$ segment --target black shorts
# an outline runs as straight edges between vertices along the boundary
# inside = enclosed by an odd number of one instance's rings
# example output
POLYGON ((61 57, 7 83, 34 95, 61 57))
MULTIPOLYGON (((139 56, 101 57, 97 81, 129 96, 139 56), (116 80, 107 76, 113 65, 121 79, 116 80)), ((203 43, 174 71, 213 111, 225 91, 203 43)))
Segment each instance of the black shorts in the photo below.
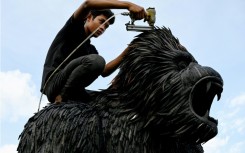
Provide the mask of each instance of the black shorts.
POLYGON ((64 94, 69 94, 70 98, 72 98, 72 96, 76 96, 76 94, 80 94, 80 92, 84 91, 85 87, 89 86, 93 81, 97 79, 99 75, 103 72, 105 66, 105 62, 104 58, 97 54, 92 54, 84 56, 75 59, 70 62, 70 63, 66 65, 64 69, 60 70, 53 75, 47 84, 44 90, 44 94, 46 94, 48 99, 50 102, 54 102, 57 95, 61 94, 61 92, 68 92, 64 94))

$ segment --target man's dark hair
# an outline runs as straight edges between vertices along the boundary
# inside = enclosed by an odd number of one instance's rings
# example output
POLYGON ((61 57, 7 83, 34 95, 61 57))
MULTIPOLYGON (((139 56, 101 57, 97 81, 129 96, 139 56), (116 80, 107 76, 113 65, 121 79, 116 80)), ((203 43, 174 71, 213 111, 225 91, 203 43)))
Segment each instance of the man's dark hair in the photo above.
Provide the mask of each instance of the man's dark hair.
MULTIPOLYGON (((108 18, 109 18, 115 14, 109 9, 104 9, 106 10, 91 10, 91 15, 92 13, 93 18, 95 18, 100 15, 103 15, 107 17, 108 18)), ((114 17, 110 19, 109 22, 111 24, 113 24, 115 21, 115 17, 114 17)))

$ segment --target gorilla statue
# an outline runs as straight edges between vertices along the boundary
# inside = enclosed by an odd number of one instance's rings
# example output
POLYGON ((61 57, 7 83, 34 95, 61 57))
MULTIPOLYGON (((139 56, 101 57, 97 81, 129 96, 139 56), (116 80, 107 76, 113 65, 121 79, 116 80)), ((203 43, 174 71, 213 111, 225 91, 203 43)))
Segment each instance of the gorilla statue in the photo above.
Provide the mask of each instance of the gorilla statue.
POLYGON ((210 140, 218 133, 218 121, 209 116, 210 109, 215 96, 220 99, 223 88, 223 80, 219 73, 210 67, 199 65, 193 56, 189 53, 185 47, 180 44, 178 39, 173 36, 171 30, 165 27, 161 28, 157 27, 153 30, 144 32, 139 34, 130 44, 130 49, 120 66, 120 71, 113 80, 109 88, 99 91, 89 91, 90 100, 61 102, 61 104, 51 104, 47 106, 30 118, 20 136, 20 141, 17 149, 19 153, 199 153, 204 152, 201 144, 210 140))

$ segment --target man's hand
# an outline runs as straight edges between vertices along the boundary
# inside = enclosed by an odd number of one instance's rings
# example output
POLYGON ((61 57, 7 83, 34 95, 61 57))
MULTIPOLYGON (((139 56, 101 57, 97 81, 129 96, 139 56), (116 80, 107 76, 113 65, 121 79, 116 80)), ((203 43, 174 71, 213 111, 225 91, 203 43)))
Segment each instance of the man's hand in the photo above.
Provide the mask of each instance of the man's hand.
POLYGON ((145 18, 147 15, 144 8, 133 3, 130 3, 128 10, 129 10, 132 15, 133 15, 134 19, 139 20, 145 18))

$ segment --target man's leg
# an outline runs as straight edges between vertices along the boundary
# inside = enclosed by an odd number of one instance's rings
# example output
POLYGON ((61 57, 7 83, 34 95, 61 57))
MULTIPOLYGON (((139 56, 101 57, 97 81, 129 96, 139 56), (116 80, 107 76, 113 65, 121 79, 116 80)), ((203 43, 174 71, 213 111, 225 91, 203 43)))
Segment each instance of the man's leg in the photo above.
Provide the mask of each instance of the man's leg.
POLYGON ((47 97, 50 102, 54 102, 56 101, 58 102, 65 101, 68 99, 76 98, 72 96, 78 96, 82 94, 82 90, 85 93, 84 88, 91 84, 102 72, 104 68, 105 64, 104 58, 96 54, 90 54, 92 55, 83 56, 73 60, 62 70, 53 75, 53 76, 48 83, 44 90, 44 92, 47 96, 47 97))
POLYGON ((51 103, 55 102, 55 99, 58 94, 60 94, 61 90, 63 87, 66 81, 66 78, 61 71, 59 71, 55 73, 51 78, 45 87, 44 91, 43 91, 44 93, 47 97, 50 103, 51 101, 51 103))
POLYGON ((81 94, 85 94, 85 92, 84 88, 90 85, 94 80, 98 78, 99 75, 103 72, 105 65, 105 60, 99 55, 95 54, 91 54, 89 55, 80 57, 70 62, 62 71, 63 74, 67 79, 61 91, 60 96, 57 97, 57 102, 61 101, 62 100, 64 101, 69 99, 70 100, 78 100, 82 98, 84 96, 81 94))

